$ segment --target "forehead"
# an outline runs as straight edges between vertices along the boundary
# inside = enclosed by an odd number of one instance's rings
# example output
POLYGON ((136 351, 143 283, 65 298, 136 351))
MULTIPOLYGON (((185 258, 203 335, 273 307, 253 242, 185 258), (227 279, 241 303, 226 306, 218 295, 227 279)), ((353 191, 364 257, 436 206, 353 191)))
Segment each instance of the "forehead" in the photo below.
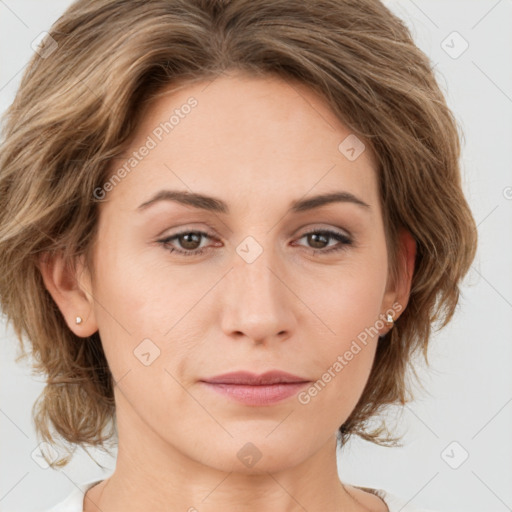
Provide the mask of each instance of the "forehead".
POLYGON ((132 204, 141 198, 145 198, 159 188, 178 189, 230 198, 235 196, 248 201, 256 196, 288 202, 303 196, 338 190, 346 190, 372 204, 377 200, 376 172, 375 161, 368 146, 359 154, 363 147, 353 133, 335 115, 324 100, 305 85, 273 77, 256 77, 234 73, 208 81, 169 86, 146 107, 136 131, 122 158, 116 159, 111 169, 112 174, 123 165, 128 172, 110 194, 112 199, 117 197, 132 204), (356 155, 345 152, 355 144, 356 155))

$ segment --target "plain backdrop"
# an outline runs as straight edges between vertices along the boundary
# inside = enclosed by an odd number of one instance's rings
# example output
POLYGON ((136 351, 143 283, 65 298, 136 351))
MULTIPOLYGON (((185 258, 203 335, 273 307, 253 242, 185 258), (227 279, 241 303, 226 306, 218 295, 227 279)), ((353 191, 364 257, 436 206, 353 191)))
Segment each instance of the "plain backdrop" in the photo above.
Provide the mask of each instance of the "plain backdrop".
MULTIPOLYGON (((406 0, 385 2, 410 26, 417 44, 431 57, 443 90, 465 134, 462 163, 464 189, 478 225, 479 245, 477 256, 465 281, 457 314, 449 326, 433 336, 429 354, 431 368, 418 369, 428 393, 418 390, 415 402, 389 415, 403 435, 404 448, 384 448, 356 439, 346 445, 339 459, 339 473, 344 482, 386 489, 416 505, 444 512, 502 512, 512 509, 512 107, 512 0, 453 0, 406 0)), ((115 460, 97 453, 97 460, 107 467, 103 472, 82 450, 78 450, 71 464, 59 471, 41 467, 37 452, 38 443, 31 419, 31 408, 43 385, 41 381, 33 377, 27 365, 15 363, 17 343, 11 329, 0 328, 0 511, 24 512, 45 508, 61 500, 74 488, 74 483, 111 474, 115 460)), ((43 31, 47 30, 71 2, 66 0, 0 0, 0 113, 10 104, 32 51, 31 42, 43 31)))

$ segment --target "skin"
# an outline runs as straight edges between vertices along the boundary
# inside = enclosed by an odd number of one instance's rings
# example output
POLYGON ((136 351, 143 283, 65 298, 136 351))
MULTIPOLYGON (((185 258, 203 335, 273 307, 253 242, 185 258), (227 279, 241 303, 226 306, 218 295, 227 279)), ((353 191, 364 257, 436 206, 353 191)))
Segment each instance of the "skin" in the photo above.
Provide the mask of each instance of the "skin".
MULTIPOLYGON (((57 257, 41 266, 45 283, 74 333, 84 338, 99 330, 107 359, 114 377, 119 441, 117 464, 113 475, 88 491, 84 503, 85 511, 185 510, 216 511, 335 511, 387 511, 386 505, 376 496, 339 481, 336 458, 336 432, 353 410, 368 379, 379 337, 370 337, 359 353, 306 405, 293 396, 273 405, 257 407, 240 404, 206 388, 199 380, 239 369, 258 373, 277 368, 316 382, 366 327, 374 326, 395 303, 405 308, 409 296, 415 247, 410 234, 402 232, 403 260, 399 282, 388 281, 386 242, 378 191, 375 161, 368 148, 355 161, 348 160, 337 147, 350 133, 318 95, 301 84, 229 73, 214 80, 172 89, 149 105, 126 151, 128 155, 142 146, 154 129, 192 96, 199 104, 110 191, 101 205, 98 236, 94 249, 94 273, 90 273, 80 260, 75 274, 57 257), (160 201, 139 212, 137 207, 163 188, 217 196, 229 205, 230 214, 213 213, 170 201, 160 201), (289 210, 292 200, 340 190, 350 192, 371 206, 367 209, 350 202, 329 204, 296 214, 289 210), (312 229, 328 229, 350 236, 353 243, 336 252, 321 253, 341 243, 332 237, 318 240, 303 234, 312 229), (160 349, 160 355, 147 367, 133 353, 147 337, 160 349), (250 264, 235 250, 250 235, 263 252, 250 264), (261 453, 260 461, 248 468, 236 455, 248 441, 261 453), (188 229, 207 232, 214 237, 176 239, 166 247, 156 241, 188 229), (183 250, 210 247, 203 255, 189 257, 170 252, 169 246, 183 250), (76 326, 77 314, 85 320, 76 326)), ((379 322, 379 334, 384 335, 390 327, 379 322)))

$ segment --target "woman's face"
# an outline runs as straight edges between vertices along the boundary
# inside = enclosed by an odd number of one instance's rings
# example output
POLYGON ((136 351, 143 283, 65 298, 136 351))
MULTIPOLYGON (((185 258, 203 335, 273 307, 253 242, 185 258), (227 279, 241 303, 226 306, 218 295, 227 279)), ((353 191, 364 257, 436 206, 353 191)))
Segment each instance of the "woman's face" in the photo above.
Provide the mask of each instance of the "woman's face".
POLYGON ((124 159, 111 166, 115 177, 94 194, 105 199, 101 204, 98 237, 94 252, 95 278, 87 284, 91 309, 85 326, 97 326, 114 379, 120 439, 140 440, 139 445, 179 453, 191 460, 226 471, 272 471, 295 465, 311 456, 332 439, 356 405, 369 376, 379 336, 390 328, 383 321, 387 312, 398 313, 406 304, 387 281, 388 262, 382 214, 380 209, 375 161, 318 97, 304 86, 276 80, 227 74, 212 81, 185 86, 158 98, 146 111, 124 159), (294 375, 309 383, 260 386, 204 382, 222 374, 244 371, 259 375, 272 370, 294 375), (325 201, 312 199, 326 195, 337 200, 325 201))

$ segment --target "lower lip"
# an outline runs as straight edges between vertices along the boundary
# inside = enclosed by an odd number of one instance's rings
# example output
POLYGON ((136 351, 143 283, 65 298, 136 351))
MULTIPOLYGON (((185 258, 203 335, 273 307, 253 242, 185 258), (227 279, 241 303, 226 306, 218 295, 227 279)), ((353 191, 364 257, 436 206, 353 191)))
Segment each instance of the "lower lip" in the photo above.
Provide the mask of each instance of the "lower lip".
POLYGON ((244 404, 259 406, 270 405, 279 402, 296 394, 304 387, 310 383, 308 382, 282 383, 267 385, 244 385, 226 384, 203 382, 209 388, 217 392, 244 404))

